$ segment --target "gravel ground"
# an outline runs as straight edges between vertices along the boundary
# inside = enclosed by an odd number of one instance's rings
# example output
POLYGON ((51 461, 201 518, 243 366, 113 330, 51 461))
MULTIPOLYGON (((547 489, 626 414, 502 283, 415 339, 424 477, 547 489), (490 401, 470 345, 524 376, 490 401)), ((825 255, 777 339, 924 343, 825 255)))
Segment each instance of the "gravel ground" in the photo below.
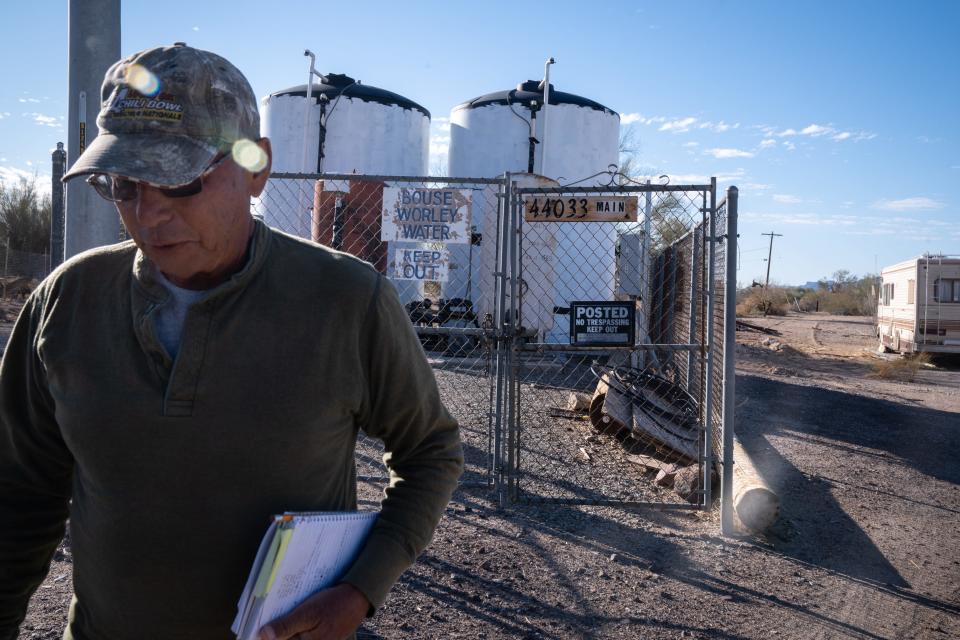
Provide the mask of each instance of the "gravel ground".
MULTIPOLYGON (((781 519, 766 536, 720 537, 717 512, 557 505, 498 507, 496 497, 484 486, 467 486, 458 491, 428 550, 395 588, 387 604, 363 627, 363 638, 960 638, 960 429, 960 365, 947 361, 919 372, 914 383, 875 379, 873 373, 875 339, 869 319, 809 315, 750 320, 782 331, 780 351, 762 345, 763 334, 739 334, 736 429, 761 472, 781 498, 781 519)), ((553 418, 553 439, 546 448, 574 469, 563 492, 625 470, 615 440, 590 433, 586 423, 553 418), (590 473, 568 462, 585 443, 593 453, 590 473)), ((447 361, 436 363, 441 386, 476 417, 463 420, 470 479, 481 484, 486 477, 488 437, 484 412, 490 388, 478 362, 467 372, 447 361)), ((69 542, 65 540, 31 605, 21 638, 58 638, 71 592, 69 542)), ((647 477, 621 474, 614 486, 592 487, 603 495, 618 495, 621 486, 640 496, 656 495, 647 477)), ((552 389, 531 386, 525 391, 548 406, 557 400, 552 389)), ((366 506, 375 507, 377 490, 370 484, 360 493, 366 506)))

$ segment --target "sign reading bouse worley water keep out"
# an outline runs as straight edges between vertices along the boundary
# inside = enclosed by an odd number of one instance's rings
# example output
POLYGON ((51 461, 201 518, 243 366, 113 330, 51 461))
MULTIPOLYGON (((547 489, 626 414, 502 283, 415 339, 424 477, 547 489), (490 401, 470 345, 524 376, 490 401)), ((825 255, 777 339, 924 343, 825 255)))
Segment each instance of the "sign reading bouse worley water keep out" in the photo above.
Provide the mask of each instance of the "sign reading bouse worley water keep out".
POLYGON ((403 187, 386 187, 383 191, 381 240, 388 242, 409 242, 455 244, 466 244, 470 242, 470 224, 472 204, 472 190, 445 188, 438 189, 403 187))
POLYGON ((570 302, 570 344, 582 346, 633 346, 635 341, 635 302, 585 301, 586 302, 570 302))
POLYGON ((450 254, 448 250, 441 245, 435 244, 395 249, 393 253, 394 258, 390 265, 390 272, 393 278, 401 280, 434 281, 443 282, 448 281, 450 254))

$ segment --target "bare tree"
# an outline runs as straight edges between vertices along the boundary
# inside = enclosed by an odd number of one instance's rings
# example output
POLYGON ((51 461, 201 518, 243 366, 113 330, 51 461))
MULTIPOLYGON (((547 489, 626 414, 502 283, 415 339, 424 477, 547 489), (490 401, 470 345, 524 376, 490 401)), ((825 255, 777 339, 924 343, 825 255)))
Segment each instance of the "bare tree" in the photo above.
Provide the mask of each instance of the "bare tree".
POLYGON ((32 180, 22 179, 18 183, 11 186, 0 185, 0 239, 8 248, 27 252, 42 253, 48 250, 49 246, 52 204, 50 194, 41 194, 37 187, 37 181, 35 176, 32 180))

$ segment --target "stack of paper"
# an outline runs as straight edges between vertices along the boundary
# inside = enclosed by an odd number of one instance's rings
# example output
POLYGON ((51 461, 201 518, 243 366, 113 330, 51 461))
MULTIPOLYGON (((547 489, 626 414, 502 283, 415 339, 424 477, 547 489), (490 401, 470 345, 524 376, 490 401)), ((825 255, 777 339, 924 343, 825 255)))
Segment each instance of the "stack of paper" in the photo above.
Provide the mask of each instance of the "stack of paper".
POLYGON ((288 513, 274 518, 261 543, 245 588, 238 603, 238 614, 231 628, 240 640, 255 640, 258 631, 265 624, 289 612, 317 591, 334 584, 353 563, 377 517, 377 513, 343 512, 314 512, 310 513, 288 513))

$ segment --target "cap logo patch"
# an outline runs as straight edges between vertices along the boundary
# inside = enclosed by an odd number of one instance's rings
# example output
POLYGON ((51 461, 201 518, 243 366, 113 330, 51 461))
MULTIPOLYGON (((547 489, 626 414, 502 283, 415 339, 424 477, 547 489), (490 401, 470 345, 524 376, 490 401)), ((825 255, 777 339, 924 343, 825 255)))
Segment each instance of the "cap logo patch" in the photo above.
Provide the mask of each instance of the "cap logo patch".
POLYGON ((156 120, 179 121, 183 119, 183 106, 173 94, 160 93, 152 97, 145 96, 137 91, 129 88, 123 88, 116 93, 108 111, 111 117, 156 120))

